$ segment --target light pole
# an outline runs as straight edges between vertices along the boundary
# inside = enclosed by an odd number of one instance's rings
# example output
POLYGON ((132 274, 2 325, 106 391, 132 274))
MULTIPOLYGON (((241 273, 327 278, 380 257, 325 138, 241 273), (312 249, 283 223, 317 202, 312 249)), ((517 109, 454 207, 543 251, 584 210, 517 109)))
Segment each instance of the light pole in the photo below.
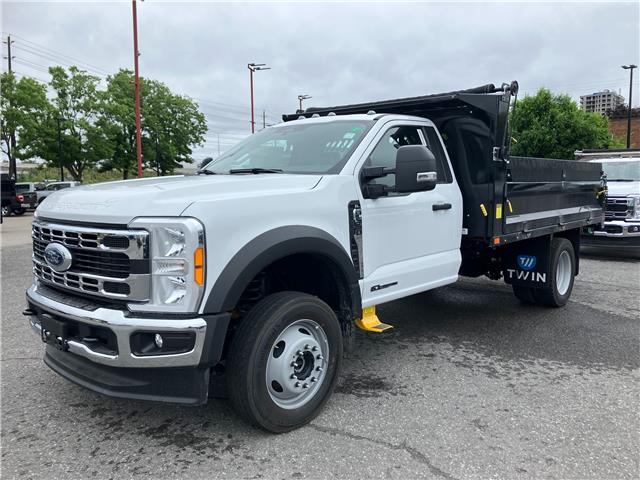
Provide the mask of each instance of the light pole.
POLYGON ((299 105, 299 110, 302 111, 302 104, 303 100, 309 99, 313 97, 309 95, 298 95, 299 105))
POLYGON ((134 52, 134 72, 135 94, 135 110, 136 132, 136 145, 137 167, 137 174, 138 178, 142 178, 142 155, 141 132, 141 119, 140 96, 140 85, 138 60, 139 54, 138 47, 137 24, 137 15, 136 0, 132 0, 133 30, 134 52))
POLYGON ((250 72, 250 86, 251 108, 251 128, 252 134, 255 133, 254 107, 253 79, 253 75, 255 71, 266 70, 271 69, 264 64, 249 63, 247 66, 250 72))
POLYGON ((622 68, 626 70, 630 70, 630 75, 629 98, 628 112, 627 123, 627 137, 626 148, 629 149, 630 147, 631 126, 632 106, 632 101, 633 69, 638 67, 635 65, 631 64, 629 65, 623 65, 622 68))

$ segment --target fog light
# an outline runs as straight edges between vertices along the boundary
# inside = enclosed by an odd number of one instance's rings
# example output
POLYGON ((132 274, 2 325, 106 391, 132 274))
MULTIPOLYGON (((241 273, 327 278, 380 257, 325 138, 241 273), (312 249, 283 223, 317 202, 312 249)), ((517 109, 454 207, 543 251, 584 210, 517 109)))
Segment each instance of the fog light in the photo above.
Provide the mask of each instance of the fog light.
POLYGON ((154 341, 157 348, 162 348, 164 342, 162 337, 160 334, 156 333, 154 337, 154 341))
POLYGON ((628 232, 631 233, 636 233, 640 231, 640 227, 636 226, 632 226, 628 227, 628 232))

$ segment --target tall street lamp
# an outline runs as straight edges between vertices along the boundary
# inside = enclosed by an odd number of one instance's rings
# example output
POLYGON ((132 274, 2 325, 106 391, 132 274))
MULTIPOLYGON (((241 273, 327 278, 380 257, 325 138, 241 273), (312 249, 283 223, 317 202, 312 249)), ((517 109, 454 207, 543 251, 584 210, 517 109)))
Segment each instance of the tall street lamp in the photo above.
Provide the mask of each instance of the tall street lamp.
POLYGON ((270 69, 270 67, 267 67, 266 64, 249 63, 247 66, 250 72, 250 86, 251 108, 251 128, 252 134, 255 133, 254 107, 254 102, 253 81, 253 75, 255 71, 266 70, 270 69))
POLYGON ((622 68, 626 70, 630 70, 630 75, 629 98, 628 110, 627 127, 627 137, 626 148, 629 149, 630 147, 631 125, 632 105, 632 101, 633 69, 638 67, 635 65, 631 64, 629 65, 623 65, 622 68))
POLYGON ((134 72, 135 94, 135 110, 136 132, 136 145, 137 167, 137 174, 138 178, 142 178, 142 154, 141 131, 141 118, 140 95, 140 85, 138 59, 139 55, 138 46, 137 23, 137 15, 136 0, 132 0, 133 31, 134 51, 134 72))
POLYGON ((298 95, 299 105, 299 110, 302 111, 302 104, 303 100, 309 99, 313 97, 309 95, 298 95))

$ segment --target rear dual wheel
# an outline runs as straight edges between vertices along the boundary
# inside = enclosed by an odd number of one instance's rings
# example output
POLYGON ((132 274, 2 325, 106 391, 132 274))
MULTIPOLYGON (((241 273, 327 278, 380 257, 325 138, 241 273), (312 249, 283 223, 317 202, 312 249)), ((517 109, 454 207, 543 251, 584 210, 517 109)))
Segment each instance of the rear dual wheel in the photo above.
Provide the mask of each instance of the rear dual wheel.
POLYGON ((297 292, 280 292, 266 297, 253 307, 239 326, 232 341, 228 358, 227 381, 230 400, 240 416, 251 423, 276 433, 289 431, 310 422, 319 412, 331 395, 341 364, 343 346, 340 324, 333 310, 323 301, 313 296, 297 292))
POLYGON ((518 286, 514 285, 513 290, 516 297, 524 303, 536 303, 540 305, 551 307, 560 307, 565 305, 571 296, 576 272, 576 259, 573 245, 569 240, 562 238, 554 238, 551 245, 550 285, 546 287, 537 289, 518 286))

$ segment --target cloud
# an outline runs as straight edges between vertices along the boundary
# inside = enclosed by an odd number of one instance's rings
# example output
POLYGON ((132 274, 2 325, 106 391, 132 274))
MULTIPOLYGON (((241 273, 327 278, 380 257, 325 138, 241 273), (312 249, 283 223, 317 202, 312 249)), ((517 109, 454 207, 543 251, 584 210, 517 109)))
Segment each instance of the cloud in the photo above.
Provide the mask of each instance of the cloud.
MULTIPOLYGON (((314 96, 305 105, 329 105, 419 95, 517 79, 523 92, 533 93, 543 85, 575 96, 606 88, 628 92, 628 73, 619 66, 640 59, 640 8, 637 3, 398 3, 255 3, 169 2, 149 0, 138 3, 141 74, 163 81, 174 90, 199 99, 213 132, 219 133, 224 148, 238 139, 240 134, 250 130, 247 62, 267 63, 273 69, 255 74, 255 92, 258 121, 264 108, 268 123, 277 121, 282 113, 295 111, 298 93, 314 96)), ((2 32, 15 34, 15 70, 45 78, 45 73, 20 62, 20 58, 46 67, 55 61, 20 49, 22 40, 31 41, 110 72, 122 67, 132 68, 131 2, 3 2, 2 32)), ((209 134, 206 153, 217 150, 217 135, 209 134)), ((640 99, 636 83, 634 105, 640 99)))

